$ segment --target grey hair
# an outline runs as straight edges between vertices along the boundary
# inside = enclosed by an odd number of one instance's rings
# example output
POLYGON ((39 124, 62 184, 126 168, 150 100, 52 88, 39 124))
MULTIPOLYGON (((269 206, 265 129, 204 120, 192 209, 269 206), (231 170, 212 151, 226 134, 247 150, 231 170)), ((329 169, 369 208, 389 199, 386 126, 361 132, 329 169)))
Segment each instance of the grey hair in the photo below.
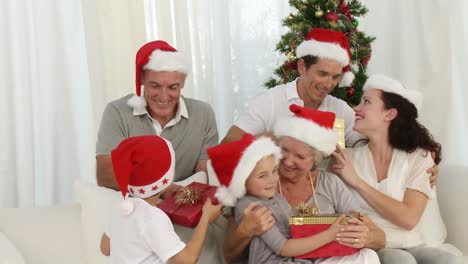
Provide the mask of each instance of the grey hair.
MULTIPOLYGON (((300 141, 307 145, 308 149, 309 147, 310 152, 314 159, 315 163, 312 168, 311 170, 314 170, 318 168, 318 164, 324 159, 326 155, 321 151, 308 144, 307 143, 293 137, 290 137, 300 141)), ((290 136, 282 136, 278 138, 278 142, 280 143, 281 146, 281 142, 285 137, 289 137, 290 136)))

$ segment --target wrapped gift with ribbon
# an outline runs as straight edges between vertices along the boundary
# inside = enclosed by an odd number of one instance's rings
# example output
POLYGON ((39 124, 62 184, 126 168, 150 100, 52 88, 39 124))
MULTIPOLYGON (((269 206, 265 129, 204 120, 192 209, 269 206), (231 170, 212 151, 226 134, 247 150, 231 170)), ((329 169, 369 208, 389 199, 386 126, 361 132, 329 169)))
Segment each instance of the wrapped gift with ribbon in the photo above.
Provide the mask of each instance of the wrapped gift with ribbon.
MULTIPOLYGON (((317 208, 306 205, 302 203, 295 207, 295 215, 289 218, 290 229, 292 238, 301 238, 315 235, 327 229, 339 218, 339 214, 323 215, 319 215, 317 208)), ((359 249, 342 245, 335 241, 333 241, 315 250, 296 257, 297 258, 314 258, 351 255, 359 250, 359 249)), ((358 217, 358 213, 347 214, 346 216, 341 224, 346 224, 351 217, 358 217)))
POLYGON ((345 122, 343 118, 335 118, 334 124, 333 126, 333 130, 338 134, 339 138, 338 143, 340 146, 340 147, 344 149, 345 147, 345 122))
POLYGON ((203 206, 207 198, 211 198, 213 203, 218 203, 214 195, 216 194, 217 187, 197 182, 193 182, 187 186, 182 188, 174 193, 163 201, 156 205, 167 214, 173 224, 175 224, 192 228, 198 224, 202 213, 203 206))

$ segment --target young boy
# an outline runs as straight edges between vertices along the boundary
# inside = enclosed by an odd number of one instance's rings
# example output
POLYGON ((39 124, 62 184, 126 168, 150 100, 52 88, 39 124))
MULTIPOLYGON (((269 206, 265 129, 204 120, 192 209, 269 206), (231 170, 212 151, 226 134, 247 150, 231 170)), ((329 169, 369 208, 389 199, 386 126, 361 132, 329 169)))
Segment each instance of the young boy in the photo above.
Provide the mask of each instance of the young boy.
POLYGON ((344 216, 339 217, 337 221, 326 230, 313 236, 291 240, 290 235, 288 219, 291 214, 291 210, 285 198, 276 192, 279 179, 277 172, 277 168, 281 155, 280 148, 274 144, 272 140, 268 138, 255 139, 252 135, 246 134, 242 139, 213 147, 207 150, 210 159, 207 172, 215 174, 221 186, 216 194, 219 201, 228 206, 235 206, 234 214, 236 221, 240 222, 244 209, 253 202, 259 202, 270 209, 275 220, 274 226, 263 234, 252 239, 249 249, 249 263, 379 263, 376 253, 369 249, 365 249, 350 256, 315 259, 295 259, 294 257, 309 252, 335 240, 336 235, 341 227, 340 222, 344 216), (367 257, 359 257, 362 252, 367 257), (367 261, 361 262, 364 258, 367 261))
POLYGON ((112 151, 111 156, 115 176, 121 190, 124 200, 113 214, 112 219, 107 231, 103 235, 101 241, 101 250, 103 254, 110 257, 110 263, 168 263, 195 263, 199 257, 205 240, 208 225, 217 219, 221 212, 222 205, 213 205, 209 199, 203 206, 203 212, 199 224, 195 229, 191 240, 187 245, 178 237, 167 215, 161 210, 156 205, 161 194, 165 192, 172 183, 174 178, 175 158, 171 143, 161 137, 152 135, 128 138, 121 142, 116 149, 112 151), (131 197, 126 197, 127 189, 131 197))

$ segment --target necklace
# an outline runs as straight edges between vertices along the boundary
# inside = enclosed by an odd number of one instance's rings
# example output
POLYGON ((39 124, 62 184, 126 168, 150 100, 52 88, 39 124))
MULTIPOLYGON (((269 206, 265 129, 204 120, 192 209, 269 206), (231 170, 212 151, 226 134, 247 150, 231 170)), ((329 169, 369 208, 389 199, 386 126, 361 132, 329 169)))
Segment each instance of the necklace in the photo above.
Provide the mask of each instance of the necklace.
MULTIPOLYGON (((315 190, 312 177, 311 174, 311 173, 309 170, 308 174, 311 186, 314 202, 317 209, 318 210, 318 214, 320 214, 320 210, 319 205, 317 199, 315 190)), ((281 194, 284 197, 282 190, 282 187, 280 179, 278 182, 280 196, 281 194)))

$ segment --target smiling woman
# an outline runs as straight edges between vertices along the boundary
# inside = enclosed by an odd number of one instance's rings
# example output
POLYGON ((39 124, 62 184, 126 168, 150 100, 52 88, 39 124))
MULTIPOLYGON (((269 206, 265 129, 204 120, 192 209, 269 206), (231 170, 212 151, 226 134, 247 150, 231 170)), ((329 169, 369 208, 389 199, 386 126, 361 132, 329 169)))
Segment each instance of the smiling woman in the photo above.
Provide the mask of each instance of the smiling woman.
MULTIPOLYGON (((370 247, 381 248, 384 244, 383 232, 377 228, 365 217, 353 218, 348 225, 340 225, 338 221, 327 230, 319 234, 302 239, 288 239, 290 235, 288 217, 294 212, 296 204, 303 203, 316 208, 321 214, 338 213, 346 213, 360 210, 353 195, 339 178, 330 173, 318 168, 317 164, 321 161, 322 157, 327 156, 334 150, 338 140, 338 135, 332 129, 335 117, 333 113, 320 111, 293 105, 289 108, 295 115, 278 121, 274 128, 274 135, 278 137, 283 155, 278 166, 279 179, 276 189, 277 193, 269 198, 259 197, 263 193, 257 190, 249 193, 236 204, 235 213, 235 223, 231 220, 225 242, 225 254, 227 259, 239 258, 250 263, 278 263, 283 260, 289 263, 310 263, 310 260, 300 260, 291 258, 314 250, 336 239, 342 244, 356 248, 370 247), (265 208, 270 212, 257 216, 256 223, 250 224, 250 206, 251 202, 261 202, 256 211, 260 212, 265 208), (238 235, 240 230, 247 230, 252 233, 238 235), (275 220, 274 226, 269 219, 272 215, 275 220), (337 231, 343 228, 346 232, 337 231)), ((374 263, 379 261, 375 252, 369 249, 363 249, 353 255, 336 258, 341 263, 374 263)), ((253 173, 248 177, 254 177, 252 181, 261 176, 253 173)), ((268 187, 269 181, 264 183, 264 188, 268 187)), ((268 164, 259 162, 257 166, 268 164)), ((249 187, 249 179, 245 187, 249 187)))
MULTIPOLYGON (((367 144, 333 154, 335 160, 333 171, 341 177, 353 190, 361 208, 380 227, 386 232, 386 248, 378 251, 379 255, 383 263, 462 263, 462 259, 450 253, 441 247, 427 246, 431 242, 424 239, 430 235, 422 233, 421 225, 432 220, 423 218, 425 210, 432 210, 437 204, 435 190, 430 187, 428 169, 441 161, 441 145, 435 141, 427 129, 419 123, 417 119, 422 100, 422 93, 404 88, 401 83, 383 75, 374 75, 369 78, 364 86, 364 94, 360 103, 355 109, 357 118, 354 129, 369 138, 367 144)), ((433 215, 432 218, 440 218, 440 215, 433 215)), ((428 229, 423 232, 436 232, 428 229)))

